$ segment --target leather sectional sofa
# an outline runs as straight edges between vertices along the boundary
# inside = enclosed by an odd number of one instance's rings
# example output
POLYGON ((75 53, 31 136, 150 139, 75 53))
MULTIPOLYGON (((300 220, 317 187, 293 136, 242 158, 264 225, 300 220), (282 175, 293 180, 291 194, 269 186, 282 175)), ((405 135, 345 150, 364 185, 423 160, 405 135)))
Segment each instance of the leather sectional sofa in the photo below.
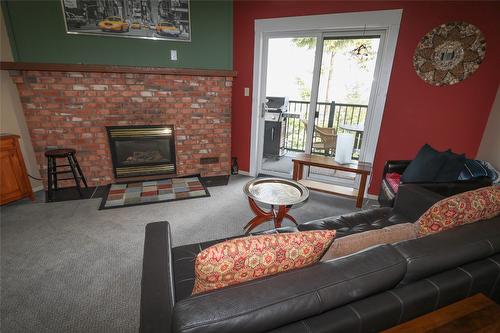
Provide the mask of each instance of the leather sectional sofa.
MULTIPOLYGON (((500 303, 500 216, 466 225, 418 239, 376 246, 354 254, 296 270, 190 297, 194 281, 194 259, 201 250, 222 240, 171 248, 169 224, 165 221, 146 225, 141 298, 141 332, 340 332, 376 332, 409 320, 477 293, 482 293, 500 303)), ((378 208, 301 224, 299 230, 328 228, 337 230, 337 238, 353 233, 380 228, 396 223, 415 222, 424 211, 442 197, 438 194, 415 185, 405 185, 400 188, 394 207, 378 208)), ((287 232, 297 230, 294 228, 282 228, 274 232, 287 232)))

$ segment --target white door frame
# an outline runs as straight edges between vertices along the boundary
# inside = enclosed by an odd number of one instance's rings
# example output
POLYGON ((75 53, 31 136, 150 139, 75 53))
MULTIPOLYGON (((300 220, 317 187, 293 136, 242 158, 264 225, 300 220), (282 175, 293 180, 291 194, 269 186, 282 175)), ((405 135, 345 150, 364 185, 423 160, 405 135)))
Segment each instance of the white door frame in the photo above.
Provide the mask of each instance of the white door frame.
POLYGON ((373 162, 380 129, 397 40, 402 13, 402 9, 391 10, 317 15, 255 20, 255 29, 252 110, 250 160, 250 167, 249 174, 255 177, 258 171, 262 153, 261 142, 259 135, 261 124, 260 118, 261 106, 265 99, 265 86, 262 82, 266 75, 263 71, 266 67, 267 57, 267 36, 287 33, 320 34, 326 32, 381 30, 385 32, 384 42, 379 46, 380 60, 379 73, 375 73, 371 97, 369 103, 369 108, 374 108, 365 121, 365 127, 370 128, 369 134, 363 137, 363 153, 359 160, 373 162))

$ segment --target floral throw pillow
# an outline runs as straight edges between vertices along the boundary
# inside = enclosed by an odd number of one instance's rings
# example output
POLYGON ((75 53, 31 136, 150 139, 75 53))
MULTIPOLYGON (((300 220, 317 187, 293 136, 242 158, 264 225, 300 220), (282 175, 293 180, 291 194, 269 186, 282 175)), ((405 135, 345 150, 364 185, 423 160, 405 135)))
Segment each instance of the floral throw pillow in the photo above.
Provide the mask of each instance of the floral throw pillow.
POLYGON ((262 235, 233 239, 216 244, 200 252, 197 256, 195 263, 195 283, 192 295, 240 283, 286 271, 303 267, 318 262, 321 257, 332 242, 336 234, 336 230, 319 230, 313 231, 262 235))
POLYGON ((419 219, 416 223, 418 223, 418 235, 419 237, 442 231, 453 228, 453 227, 494 217, 500 213, 500 187, 496 186, 490 186, 462 193, 446 198, 436 203, 427 210, 419 219))

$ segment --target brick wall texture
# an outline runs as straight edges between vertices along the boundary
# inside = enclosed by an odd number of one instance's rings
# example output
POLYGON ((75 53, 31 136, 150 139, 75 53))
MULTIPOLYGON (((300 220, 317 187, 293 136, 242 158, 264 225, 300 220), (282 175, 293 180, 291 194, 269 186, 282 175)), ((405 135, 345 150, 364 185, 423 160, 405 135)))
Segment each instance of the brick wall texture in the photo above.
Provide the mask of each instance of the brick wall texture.
POLYGON ((199 174, 205 176, 228 175, 230 171, 231 99, 232 77, 216 77, 140 74, 38 71, 11 71, 11 77, 17 86, 38 163, 46 185, 46 160, 43 153, 49 146, 73 148, 77 150, 77 158, 90 185, 102 185, 114 182, 111 157, 105 126, 146 125, 156 125, 173 124, 175 128, 177 175, 199 174), (220 162, 212 164, 200 164, 201 157, 218 157, 220 162))

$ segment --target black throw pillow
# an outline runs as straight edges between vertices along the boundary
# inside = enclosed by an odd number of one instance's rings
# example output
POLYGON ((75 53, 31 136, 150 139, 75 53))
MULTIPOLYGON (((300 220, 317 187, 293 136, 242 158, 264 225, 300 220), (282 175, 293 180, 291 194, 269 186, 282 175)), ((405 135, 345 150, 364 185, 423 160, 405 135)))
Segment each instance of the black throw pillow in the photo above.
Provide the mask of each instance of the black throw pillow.
POLYGON ((447 158, 445 154, 437 151, 427 144, 425 144, 419 151, 416 156, 407 167, 401 177, 401 182, 425 182, 434 181, 443 166, 446 162, 447 158))
POLYGON ((464 168, 465 163, 466 159, 465 154, 456 154, 451 151, 452 150, 448 150, 443 153, 447 159, 445 163, 444 163, 435 180, 437 182, 452 182, 457 180, 461 172, 464 168))

